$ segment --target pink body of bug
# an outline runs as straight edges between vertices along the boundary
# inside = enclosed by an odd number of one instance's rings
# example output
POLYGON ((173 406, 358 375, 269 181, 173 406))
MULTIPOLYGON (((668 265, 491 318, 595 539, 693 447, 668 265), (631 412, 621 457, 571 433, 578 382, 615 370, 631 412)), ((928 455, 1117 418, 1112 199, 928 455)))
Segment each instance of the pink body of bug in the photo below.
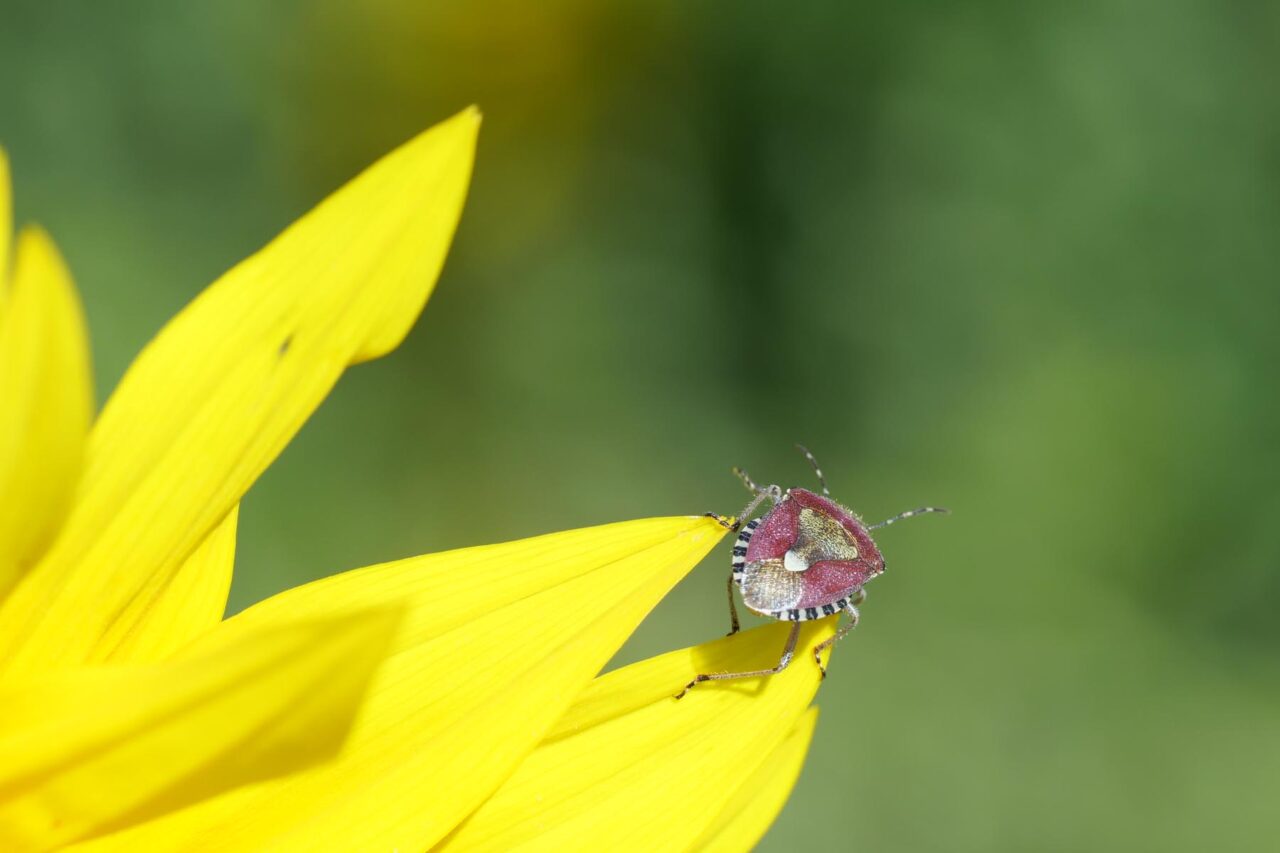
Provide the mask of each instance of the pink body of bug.
POLYGON ((801 622, 848 612, 850 621, 812 651, 824 678, 820 653, 846 635, 859 621, 858 607, 865 599, 864 584, 884 571, 885 561, 869 532, 917 514, 948 511, 937 507, 923 507, 868 526, 852 511, 832 501, 818 463, 807 449, 797 445, 812 465, 822 488, 822 495, 798 487, 784 491, 778 486, 758 487, 744 471, 734 470, 755 496, 732 525, 714 513, 707 513, 739 533, 733 549, 732 568, 728 589, 733 634, 740 630, 732 588, 739 586, 746 607, 760 615, 794 624, 778 665, 768 670, 698 675, 676 698, 700 682, 772 675, 785 669, 792 659, 801 622), (766 498, 774 504, 766 514, 739 526, 766 498))
POLYGON ((741 587, 744 604, 754 612, 780 620, 803 621, 831 615, 850 606, 850 598, 869 580, 884 571, 884 560, 864 524, 852 512, 827 497, 794 487, 762 518, 753 520, 741 529, 733 553, 733 582, 741 587))

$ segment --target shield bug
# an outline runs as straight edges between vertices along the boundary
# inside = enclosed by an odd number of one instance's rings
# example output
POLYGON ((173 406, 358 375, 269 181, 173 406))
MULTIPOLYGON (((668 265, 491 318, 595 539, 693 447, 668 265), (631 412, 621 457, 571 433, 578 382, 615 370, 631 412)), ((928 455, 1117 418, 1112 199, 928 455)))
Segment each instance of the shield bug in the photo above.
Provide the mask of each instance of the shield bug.
POLYGON ((706 513, 738 534, 732 553, 732 570, 727 584, 732 635, 740 629, 733 588, 739 587, 746 607, 759 615, 793 623, 778 665, 770 669, 697 675, 675 698, 702 682, 773 675, 784 670, 792 660, 801 622, 849 613, 850 621, 813 649, 813 657, 825 679, 821 653, 848 634, 859 623, 859 606, 866 600, 864 585, 885 570, 885 562, 870 532, 919 514, 948 512, 940 507, 923 507, 905 512, 873 525, 866 525, 855 512, 833 501, 815 457, 804 446, 796 445, 812 466, 823 494, 799 488, 784 490, 776 484, 760 488, 743 470, 733 470, 754 497, 732 523, 716 513, 706 513), (767 499, 773 504, 767 513, 754 519, 751 514, 767 499))

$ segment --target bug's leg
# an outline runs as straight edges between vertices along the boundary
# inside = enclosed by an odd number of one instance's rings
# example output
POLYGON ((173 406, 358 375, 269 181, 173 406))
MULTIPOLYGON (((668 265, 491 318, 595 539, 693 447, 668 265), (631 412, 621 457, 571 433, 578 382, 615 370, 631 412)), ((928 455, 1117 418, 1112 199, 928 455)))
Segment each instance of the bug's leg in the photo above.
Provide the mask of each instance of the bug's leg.
POLYGON ((873 530, 885 527, 897 522, 919 515, 933 513, 949 514, 949 510, 944 508, 936 507, 922 507, 901 513, 884 521, 871 525, 866 529, 873 530))
MULTIPOLYGON (((735 520, 735 529, 741 526, 744 520, 750 518, 755 509, 766 499, 772 497, 773 493, 768 490, 762 490, 752 498, 739 514, 735 520)), ((779 487, 774 486, 770 489, 776 489, 779 487)))
POLYGON ((715 513, 704 513, 705 516, 715 518, 722 526, 731 531, 736 531, 740 529, 744 519, 749 518, 754 511, 764 500, 768 499, 776 503, 782 499, 782 489, 775 484, 759 491, 730 524, 727 519, 715 513))
POLYGON ((740 631, 740 624, 735 602, 733 589, 734 583, 734 575, 732 570, 728 578, 727 586, 729 609, 731 617, 731 630, 727 636, 731 636, 740 631))
MULTIPOLYGON (((813 648, 814 659, 824 680, 826 676, 826 669, 822 663, 821 654, 853 630, 859 622, 859 613, 855 604, 851 603, 847 608, 851 618, 850 622, 838 629, 836 633, 813 648)), ((865 599, 865 594, 856 602, 859 603, 865 599)))
POLYGON ((732 521, 729 518, 714 512, 705 512, 702 517, 708 517, 713 519, 724 528, 731 531, 736 531, 739 526, 736 519, 732 521))
POLYGON ((691 689, 698 684, 703 682, 769 676, 774 675, 784 670, 792 660, 800 630, 800 622, 794 622, 792 626, 780 660, 777 666, 769 669, 731 673, 700 674, 674 697, 679 700, 691 689))
POLYGON ((810 451, 804 446, 797 443, 795 448, 799 449, 809 462, 821 486, 822 493, 827 496, 831 496, 823 474, 816 459, 810 451))

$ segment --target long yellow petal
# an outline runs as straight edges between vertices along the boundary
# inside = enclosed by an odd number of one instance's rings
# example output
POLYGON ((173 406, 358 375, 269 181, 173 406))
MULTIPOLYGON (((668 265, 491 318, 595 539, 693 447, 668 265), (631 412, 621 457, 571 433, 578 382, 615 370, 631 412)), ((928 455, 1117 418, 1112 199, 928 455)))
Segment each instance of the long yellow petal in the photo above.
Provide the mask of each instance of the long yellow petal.
MULTIPOLYGON (((84 480, 59 539, 0 612, 0 667, 13 674, 43 667, 123 658, 125 640, 150 618, 181 628, 184 621, 164 612, 175 605, 168 593, 181 566, 322 401, 347 365, 388 352, 404 337, 434 285, 459 218, 469 179, 479 116, 470 109, 432 129, 383 158, 201 294, 144 349, 105 408, 90 437, 84 480)), ((191 637, 186 635, 161 641, 171 647, 191 637)))
POLYGON ((0 850, 42 849, 142 821, 238 785, 280 775, 331 757, 341 745, 370 678, 384 656, 401 613, 385 608, 244 633, 193 655, 155 665, 115 665, 64 672, 11 682, 0 688, 0 850))
POLYGON ((597 678, 502 787, 459 827, 440 850, 567 850, 587 839, 598 849, 683 850, 714 828, 719 816, 734 803, 736 774, 751 774, 786 738, 811 701, 821 679, 809 649, 834 631, 834 618, 804 625, 794 663, 780 674, 754 681, 701 684, 679 701, 671 697, 697 673, 752 670, 776 665, 790 625, 776 624, 644 661, 597 678))
POLYGON ((348 746, 337 761, 309 772, 230 794, 103 841, 119 850, 423 850, 439 840, 490 794, 525 756, 654 605, 724 534, 723 528, 706 518, 660 518, 604 526, 424 557, 355 571, 283 593, 227 621, 214 635, 238 633, 260 624, 403 598, 409 609, 392 657, 376 678, 348 746))
MULTIPOLYGON (((66 513, 81 469, 92 407, 92 398, 87 336, 81 307, 70 276, 50 238, 39 229, 25 229, 18 239, 11 288, 6 288, 4 270, 0 267, 0 293, 9 290, 0 309, 0 600, 48 547, 66 513)), ((0 208, 7 211, 7 176, 0 173, 0 182, 6 189, 0 208)), ((7 227, 8 213, 0 213, 0 228, 7 227)), ((8 244, 8 230, 0 232, 0 243, 8 244)))
POLYGON ((733 796, 712 825, 691 848, 704 853, 734 853, 752 850, 770 826, 788 799, 802 768, 818 717, 818 708, 810 707, 793 726, 791 731, 779 746, 764 758, 753 772, 743 777, 733 796))

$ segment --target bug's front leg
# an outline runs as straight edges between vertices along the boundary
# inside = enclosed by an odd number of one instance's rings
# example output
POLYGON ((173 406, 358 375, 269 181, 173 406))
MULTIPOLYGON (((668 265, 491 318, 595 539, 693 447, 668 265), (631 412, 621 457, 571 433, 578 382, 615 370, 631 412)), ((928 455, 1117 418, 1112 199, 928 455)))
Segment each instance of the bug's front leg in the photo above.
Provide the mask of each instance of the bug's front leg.
POLYGON ((738 519, 731 519, 714 512, 705 512, 702 516, 714 519, 719 524, 727 530, 735 532, 739 529, 740 523, 738 519))
POLYGON ((715 519, 722 526, 734 533, 739 530, 744 519, 749 518, 756 508, 765 500, 770 500, 775 504, 782 500, 784 492, 778 485, 772 485, 758 491, 755 495, 731 523, 728 518, 713 512, 707 512, 702 515, 715 519))

